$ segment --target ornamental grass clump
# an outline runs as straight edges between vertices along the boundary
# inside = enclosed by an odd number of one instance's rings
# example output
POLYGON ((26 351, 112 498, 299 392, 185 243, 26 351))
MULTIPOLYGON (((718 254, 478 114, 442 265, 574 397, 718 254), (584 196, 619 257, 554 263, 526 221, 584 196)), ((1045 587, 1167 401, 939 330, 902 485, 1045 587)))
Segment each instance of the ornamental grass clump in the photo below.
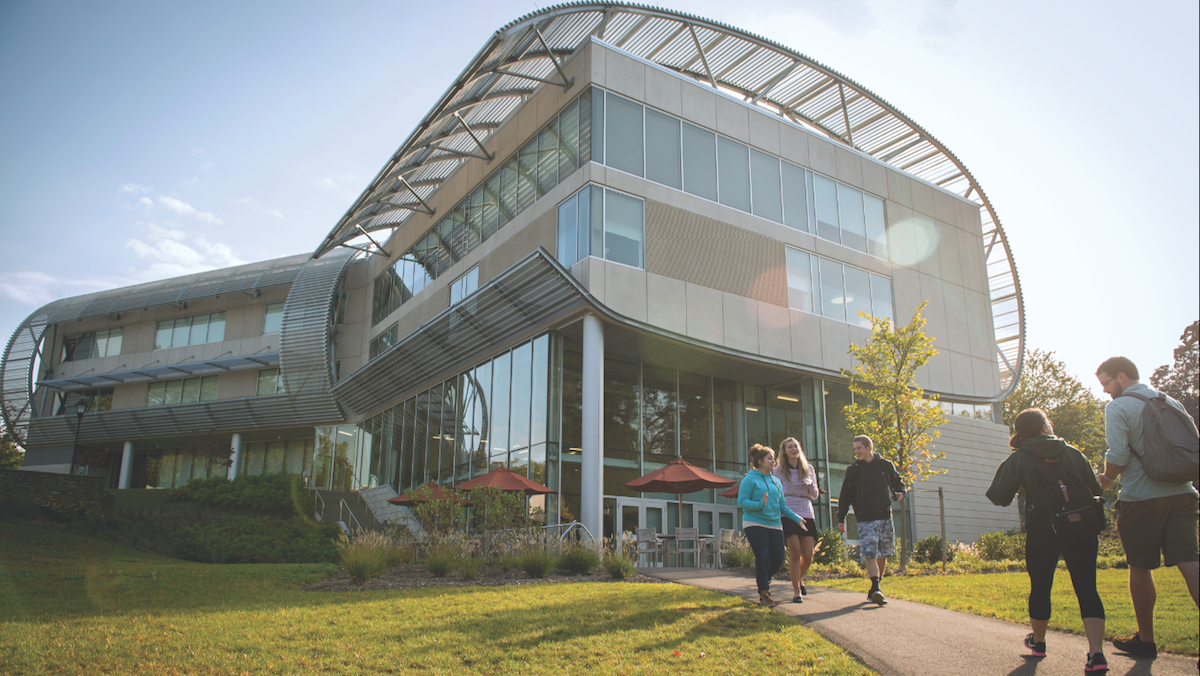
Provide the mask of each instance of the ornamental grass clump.
POLYGON ((424 562, 427 569, 433 576, 439 578, 444 577, 452 571, 459 563, 459 555, 457 551, 451 548, 446 547, 442 547, 435 550, 425 557, 424 562))
POLYGON ((635 570, 634 558, 636 557, 636 538, 627 533, 623 533, 618 540, 606 537, 602 565, 611 578, 618 580, 623 580, 634 574, 635 570))
POLYGON ((557 563, 557 568, 568 574, 575 575, 587 575, 602 563, 600 557, 594 549, 581 543, 575 543, 566 548, 559 557, 557 563))
POLYGON ((530 578, 544 578, 555 566, 558 562, 558 555, 547 551, 531 551, 521 555, 518 559, 518 565, 530 578))
POLYGON ((389 535, 378 532, 361 532, 352 539, 343 531, 335 542, 338 562, 345 567, 352 580, 360 584, 381 574, 389 568, 402 562, 406 554, 402 549, 397 547, 389 535))
POLYGON ((722 550, 722 561, 726 567, 738 568, 753 565, 754 561, 754 555, 743 533, 736 533, 731 544, 722 550))

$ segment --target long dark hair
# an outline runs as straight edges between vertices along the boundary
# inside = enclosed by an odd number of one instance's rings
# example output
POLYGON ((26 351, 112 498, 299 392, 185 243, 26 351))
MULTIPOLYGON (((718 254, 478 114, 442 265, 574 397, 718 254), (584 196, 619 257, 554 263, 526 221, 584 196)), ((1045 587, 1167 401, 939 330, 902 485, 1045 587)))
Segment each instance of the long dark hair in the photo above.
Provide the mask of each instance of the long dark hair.
POLYGON ((757 470, 763 458, 769 453, 774 455, 774 452, 771 448, 763 446, 760 444, 754 444, 749 450, 748 454, 751 466, 753 468, 757 470))
POLYGON ((1043 430, 1050 421, 1043 410, 1039 408, 1031 408, 1020 412, 1014 422, 1014 432, 1009 444, 1014 449, 1020 448, 1023 441, 1043 434, 1043 430))

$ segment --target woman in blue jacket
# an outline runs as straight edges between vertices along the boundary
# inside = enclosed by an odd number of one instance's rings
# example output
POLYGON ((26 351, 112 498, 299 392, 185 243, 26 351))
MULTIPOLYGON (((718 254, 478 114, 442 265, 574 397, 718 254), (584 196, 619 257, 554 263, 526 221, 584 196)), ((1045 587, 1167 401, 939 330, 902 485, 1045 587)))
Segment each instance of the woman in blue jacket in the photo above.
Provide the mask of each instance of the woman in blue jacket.
POLYGON ((746 474, 740 485, 738 495, 738 506, 743 512, 743 527, 745 535, 755 557, 757 585, 762 605, 775 606, 769 592, 770 580, 779 569, 784 559, 784 543, 781 513, 800 525, 801 529, 805 528, 804 520, 784 503, 781 483, 771 474, 776 465, 774 451, 756 443, 749 451, 750 464, 753 469, 746 474))

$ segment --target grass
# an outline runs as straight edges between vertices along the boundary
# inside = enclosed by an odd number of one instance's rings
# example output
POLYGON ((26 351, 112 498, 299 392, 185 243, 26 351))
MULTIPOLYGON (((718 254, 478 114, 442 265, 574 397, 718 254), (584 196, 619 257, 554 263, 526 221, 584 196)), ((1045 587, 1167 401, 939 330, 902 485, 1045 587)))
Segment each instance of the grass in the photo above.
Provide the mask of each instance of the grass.
POLYGON ((59 531, 0 523, 0 674, 313 673, 336 674, 541 674, 729 674, 871 674, 840 649, 793 621, 739 599, 680 585, 599 583, 539 584, 484 588, 428 588, 404 591, 337 593, 303 592, 297 585, 322 578, 332 571, 330 564, 200 564, 172 560, 59 531))
MULTIPOLYGON (((892 597, 1023 624, 1028 622, 1027 601, 1029 590, 1028 576, 1023 572, 976 575, 888 576, 884 582, 885 594, 892 597)), ((1155 616, 1155 635, 1159 650, 1196 656, 1200 647, 1200 619, 1181 575, 1175 569, 1160 569, 1155 576, 1158 594, 1155 616)), ((1097 571, 1097 587, 1105 606, 1106 622, 1106 637, 1126 636, 1137 628, 1128 591, 1128 570, 1103 569, 1097 571)), ((1069 575, 1065 570, 1057 570, 1053 587, 1051 628, 1083 635, 1083 628, 1069 575)), ((864 592, 870 583, 862 578, 822 580, 821 585, 864 592)))

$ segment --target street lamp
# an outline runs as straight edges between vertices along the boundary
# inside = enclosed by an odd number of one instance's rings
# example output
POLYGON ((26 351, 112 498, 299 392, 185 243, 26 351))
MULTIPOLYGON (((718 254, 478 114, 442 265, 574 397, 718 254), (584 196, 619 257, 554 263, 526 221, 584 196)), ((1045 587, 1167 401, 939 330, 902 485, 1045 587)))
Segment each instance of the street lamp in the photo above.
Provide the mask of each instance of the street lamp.
POLYGON ((90 405, 90 399, 81 396, 75 405, 77 418, 77 422, 75 440, 73 446, 72 465, 74 466, 78 451, 79 439, 82 420, 90 405))

